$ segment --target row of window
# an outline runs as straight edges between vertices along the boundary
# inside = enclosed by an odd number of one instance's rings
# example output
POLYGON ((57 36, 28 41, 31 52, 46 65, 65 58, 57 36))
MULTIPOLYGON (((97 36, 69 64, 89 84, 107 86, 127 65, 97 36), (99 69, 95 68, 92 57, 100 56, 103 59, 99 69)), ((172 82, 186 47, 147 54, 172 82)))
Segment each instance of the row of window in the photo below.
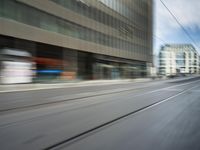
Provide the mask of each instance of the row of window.
MULTIPOLYGON (((166 68, 168 67, 159 67, 159 70, 174 69, 174 67, 166 68)), ((199 68, 196 67, 189 67, 189 70, 195 70, 199 68)), ((184 67, 179 67, 182 69, 187 69, 184 67)))
POLYGON ((93 42, 111 47, 117 48, 118 49, 122 49, 130 51, 134 51, 138 53, 144 52, 148 52, 148 48, 140 45, 134 44, 130 42, 113 37, 84 27, 70 22, 66 20, 64 20, 58 17, 48 14, 44 12, 28 6, 17 2, 13 0, 1 0, 0 3, 0 16, 16 20, 17 21, 30 25, 34 26, 47 30, 59 33, 77 38, 88 41, 93 42))
MULTIPOLYGON (((178 52, 180 53, 176 53, 176 58, 179 59, 185 59, 187 54, 184 52, 178 52)), ((162 52, 159 54, 160 59, 161 58, 166 58, 171 55, 169 54, 171 53, 162 52)), ((198 54, 196 53, 188 53, 188 57, 191 58, 197 58, 198 56, 198 54)))
MULTIPOLYGON (((179 65, 185 65, 186 63, 186 61, 184 60, 176 60, 176 64, 179 65)), ((197 61, 192 61, 194 62, 190 61, 189 64, 190 65, 197 65, 198 64, 197 61)), ((162 65, 166 65, 167 64, 166 61, 160 60, 159 64, 162 65)))
MULTIPOLYGON (((135 36, 144 40, 148 40, 146 38, 146 32, 142 31, 137 28, 118 19, 96 8, 91 6, 87 6, 90 5, 81 1, 71 0, 51 0, 54 2, 66 8, 83 15, 94 20, 109 26, 118 30, 123 34, 125 38, 133 38, 133 36, 135 36), (127 31, 127 33, 126 33, 122 31, 127 31)), ((139 25, 137 25, 141 27, 143 26, 144 30, 147 30, 147 23, 148 19, 145 17, 140 15, 135 12, 130 14, 133 16, 131 16, 127 17, 133 21, 131 22, 135 24, 139 23, 139 25)), ((114 6, 111 2, 109 3, 104 2, 110 6, 114 6)), ((93 3, 98 3, 100 2, 93 1, 93 3)), ((121 4, 121 2, 117 2, 120 4, 121 4)))

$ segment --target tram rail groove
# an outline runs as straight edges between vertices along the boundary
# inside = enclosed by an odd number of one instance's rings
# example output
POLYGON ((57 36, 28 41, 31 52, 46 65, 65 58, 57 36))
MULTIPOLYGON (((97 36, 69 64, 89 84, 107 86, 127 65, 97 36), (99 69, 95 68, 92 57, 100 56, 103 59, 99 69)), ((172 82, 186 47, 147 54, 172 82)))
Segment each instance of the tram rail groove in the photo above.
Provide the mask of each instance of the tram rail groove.
MULTIPOLYGON (((146 87, 135 88, 131 88, 124 90, 115 91, 106 93, 94 94, 95 95, 81 96, 79 97, 66 99, 54 101, 48 102, 46 102, 35 104, 22 106, 14 107, 7 109, 0 109, 0 115, 7 114, 5 113, 10 113, 19 111, 23 111, 33 109, 41 108, 49 105, 50 106, 56 104, 58 104, 70 101, 82 99, 95 97, 100 96, 109 95, 118 93, 122 93, 125 92, 138 90, 150 87, 152 86, 146 86, 146 87)), ((192 84, 192 83, 200 81, 200 80, 197 80, 187 83, 175 85, 167 87, 152 91, 146 93, 146 94, 159 91, 170 88, 180 86, 189 85, 187 84, 192 84)), ((151 85, 153 86, 155 85, 151 85)))
POLYGON ((44 149, 45 150, 55 150, 63 148, 61 147, 66 147, 66 146, 71 144, 86 137, 99 131, 102 129, 112 125, 123 119, 126 119, 131 116, 149 109, 161 104, 170 100, 171 100, 176 97, 191 90, 192 89, 200 86, 200 85, 199 85, 186 89, 174 95, 159 101, 153 103, 138 109, 126 114, 109 121, 97 126, 83 132, 69 138, 52 145, 44 149))

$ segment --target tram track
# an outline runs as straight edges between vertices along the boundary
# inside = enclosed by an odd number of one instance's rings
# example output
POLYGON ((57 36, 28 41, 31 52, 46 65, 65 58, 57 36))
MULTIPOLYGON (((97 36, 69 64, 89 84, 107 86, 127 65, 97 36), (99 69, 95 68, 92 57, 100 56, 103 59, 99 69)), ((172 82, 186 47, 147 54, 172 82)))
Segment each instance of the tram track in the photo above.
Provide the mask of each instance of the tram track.
POLYGON ((102 130, 107 127, 111 126, 119 121, 124 120, 122 119, 127 119, 127 118, 132 116, 133 115, 137 115, 135 114, 140 113, 144 111, 152 108, 163 103, 173 99, 173 98, 178 97, 178 96, 183 94, 195 88, 199 87, 199 84, 188 89, 186 89, 174 95, 159 101, 153 103, 138 109, 131 112, 118 117, 109 121, 94 127, 90 129, 73 136, 67 139, 61 141, 50 146, 45 148, 45 150, 53 150, 62 149, 63 147, 67 147, 67 145, 73 144, 75 142, 93 134, 102 130))
MULTIPOLYGON (((65 96, 67 98, 64 98, 54 101, 48 101, 35 104, 31 104, 22 106, 10 107, 11 108, 0 109, 0 115, 8 113, 16 112, 21 111, 26 111, 26 110, 42 108, 43 107, 55 105, 68 102, 75 100, 80 100, 88 98, 92 98, 94 97, 110 95, 120 93, 133 91, 140 90, 147 88, 149 88, 155 86, 154 83, 153 85, 140 87, 131 88, 123 89, 116 89, 111 91, 111 90, 102 91, 98 93, 99 92, 94 92, 94 94, 92 94, 84 96, 80 96, 72 98, 68 98, 65 96)), ((184 85, 191 84, 198 81, 199 77, 191 80, 186 81, 182 84, 181 85, 179 81, 178 83, 180 84, 176 85, 168 85, 168 87, 160 88, 159 89, 147 92, 148 93, 154 92, 158 90, 163 90, 163 89, 175 87, 184 85), (189 82, 190 83, 185 83, 185 82, 189 82)), ((85 93, 81 94, 84 95, 84 94, 85 93)), ((169 82, 172 83, 174 82, 169 82)))

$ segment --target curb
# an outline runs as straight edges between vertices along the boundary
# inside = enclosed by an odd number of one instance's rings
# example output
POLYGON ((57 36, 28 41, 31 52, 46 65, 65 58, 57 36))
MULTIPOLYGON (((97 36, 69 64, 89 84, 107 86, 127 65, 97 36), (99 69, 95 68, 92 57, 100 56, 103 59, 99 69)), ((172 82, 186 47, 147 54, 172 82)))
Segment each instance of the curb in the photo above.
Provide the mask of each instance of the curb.
POLYGON ((141 82, 145 82, 152 81, 152 79, 148 78, 144 79, 136 79, 118 80, 103 80, 83 81, 72 83, 56 83, 38 84, 39 83, 34 84, 30 84, 6 85, 0 85, 0 93, 20 92, 32 91, 37 90, 54 89, 65 88, 77 87, 94 86, 108 85, 117 84, 124 84, 133 82, 134 83, 141 82))

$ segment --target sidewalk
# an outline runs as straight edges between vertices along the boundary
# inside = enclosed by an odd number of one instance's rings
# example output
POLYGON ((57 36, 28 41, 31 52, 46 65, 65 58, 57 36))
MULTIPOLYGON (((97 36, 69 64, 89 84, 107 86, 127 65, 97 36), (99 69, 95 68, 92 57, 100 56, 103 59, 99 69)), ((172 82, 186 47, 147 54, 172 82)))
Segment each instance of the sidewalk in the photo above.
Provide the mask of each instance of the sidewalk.
POLYGON ((140 82, 157 81, 168 81, 172 83, 175 82, 180 82, 184 80, 187 80, 195 78, 200 77, 199 75, 195 75, 195 76, 184 77, 180 77, 171 79, 163 78, 165 79, 158 79, 158 78, 153 80, 152 78, 146 78, 128 79, 109 80, 96 80, 80 81, 76 80, 78 81, 59 83, 41 83, 23 84, 4 85, 0 85, 0 93, 14 92, 27 91, 37 90, 48 89, 66 88, 75 87, 94 86, 100 85, 98 86, 105 85, 119 84, 134 83, 140 82))
POLYGON ((150 78, 139 78, 137 79, 128 79, 110 80, 98 80, 80 81, 69 82, 61 83, 38 83, 24 84, 20 84, 4 85, 0 85, 0 93, 12 92, 27 91, 35 90, 50 89, 74 87, 78 87, 102 85, 120 84, 125 84, 131 82, 143 82, 152 81, 152 79, 150 78))

